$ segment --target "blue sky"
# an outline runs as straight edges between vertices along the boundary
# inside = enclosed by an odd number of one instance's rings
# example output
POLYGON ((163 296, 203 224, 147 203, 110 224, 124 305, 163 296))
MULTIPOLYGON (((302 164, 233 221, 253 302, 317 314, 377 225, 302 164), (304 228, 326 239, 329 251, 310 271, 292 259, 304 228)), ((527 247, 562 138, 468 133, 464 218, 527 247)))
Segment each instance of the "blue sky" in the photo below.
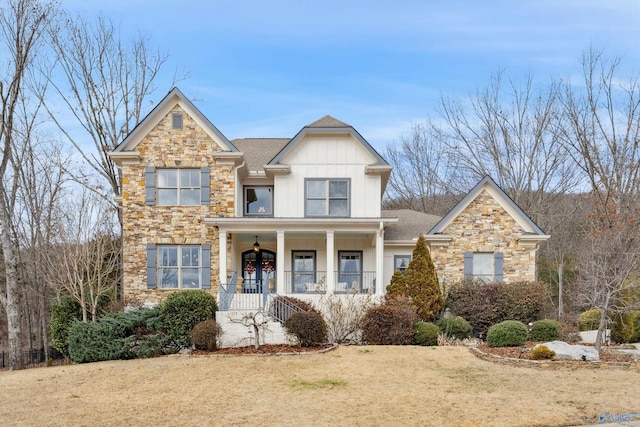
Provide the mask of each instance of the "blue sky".
POLYGON ((541 84, 551 79, 579 75, 579 58, 590 43, 609 54, 622 56, 626 72, 640 71, 640 0, 511 0, 466 1, 360 0, 201 1, 191 0, 120 0, 98 1, 63 0, 64 7, 88 16, 100 13, 121 23, 123 36, 140 30, 150 36, 150 45, 170 54, 153 101, 158 102, 170 88, 175 69, 185 69, 191 76, 177 85, 228 138, 253 137, 291 137, 303 126, 327 114, 353 125, 379 152, 411 130, 411 125, 434 115, 440 95, 464 96, 487 84, 492 74, 503 70, 508 77, 520 78, 529 72, 541 84))

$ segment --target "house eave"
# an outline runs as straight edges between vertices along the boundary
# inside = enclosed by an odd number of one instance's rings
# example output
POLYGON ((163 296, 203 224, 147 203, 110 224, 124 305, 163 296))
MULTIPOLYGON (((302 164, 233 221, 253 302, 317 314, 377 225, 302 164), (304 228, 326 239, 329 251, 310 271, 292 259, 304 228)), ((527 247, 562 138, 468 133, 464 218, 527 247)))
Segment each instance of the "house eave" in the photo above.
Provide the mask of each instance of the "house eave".
POLYGON ((126 163, 131 164, 139 163, 142 158, 141 154, 136 151, 111 151, 107 153, 109 157, 113 160, 115 164, 119 167, 126 163))

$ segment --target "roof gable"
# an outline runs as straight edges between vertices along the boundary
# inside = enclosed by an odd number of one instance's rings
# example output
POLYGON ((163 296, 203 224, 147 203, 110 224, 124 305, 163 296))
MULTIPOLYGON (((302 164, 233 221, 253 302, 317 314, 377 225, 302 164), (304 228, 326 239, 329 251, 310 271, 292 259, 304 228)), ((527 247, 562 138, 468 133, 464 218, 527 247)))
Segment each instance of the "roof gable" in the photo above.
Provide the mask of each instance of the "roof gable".
POLYGON ((315 134, 325 134, 336 133, 349 134, 362 145, 364 149, 370 153, 375 159, 374 165, 390 167, 389 165, 371 145, 351 126, 328 115, 302 128, 270 161, 268 165, 275 165, 282 164, 286 156, 306 135, 315 134))
POLYGON ((186 113, 193 118, 196 122, 223 151, 238 152, 237 148, 218 130, 182 92, 175 86, 129 134, 113 151, 115 153, 135 150, 136 147, 144 138, 171 110, 175 105, 179 105, 186 113))
POLYGON ((454 208, 437 223, 433 227, 427 234, 430 235, 442 234, 447 227, 484 191, 487 191, 493 198, 522 228, 528 234, 543 237, 548 237, 528 216, 489 176, 485 176, 454 208))

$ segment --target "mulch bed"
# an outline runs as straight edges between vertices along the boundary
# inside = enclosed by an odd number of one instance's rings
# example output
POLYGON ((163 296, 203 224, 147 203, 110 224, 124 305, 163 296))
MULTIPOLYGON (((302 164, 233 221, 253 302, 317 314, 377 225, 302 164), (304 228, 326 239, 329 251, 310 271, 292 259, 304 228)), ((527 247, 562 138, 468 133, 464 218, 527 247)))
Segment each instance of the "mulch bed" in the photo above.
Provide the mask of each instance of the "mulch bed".
MULTIPOLYGON (((525 343, 524 353, 521 347, 498 347, 494 348, 490 347, 484 342, 479 344, 477 348, 483 352, 503 357, 526 359, 531 360, 531 350, 538 344, 543 344, 540 342, 528 342, 525 343)), ((603 346, 600 352, 600 362, 635 362, 633 355, 618 352, 614 349, 603 346)))
POLYGON ((303 347, 292 345, 285 345, 287 344, 278 345, 266 344, 257 349, 253 346, 233 347, 219 349, 211 352, 203 351, 195 351, 190 354, 197 355, 271 355, 296 353, 300 354, 307 353, 313 353, 331 348, 334 346, 332 344, 310 347, 303 347))

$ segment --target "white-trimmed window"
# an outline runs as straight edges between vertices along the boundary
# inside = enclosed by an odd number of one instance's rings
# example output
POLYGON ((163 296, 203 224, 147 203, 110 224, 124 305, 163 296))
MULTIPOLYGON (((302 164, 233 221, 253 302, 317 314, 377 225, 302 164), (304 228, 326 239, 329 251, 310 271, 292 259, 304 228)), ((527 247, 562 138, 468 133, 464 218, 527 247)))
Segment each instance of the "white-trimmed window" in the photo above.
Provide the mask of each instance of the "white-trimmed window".
POLYGON ((157 169, 157 205, 164 205, 173 206, 182 205, 201 205, 201 173, 200 169, 157 169))
POLYGON ((411 255, 394 255, 394 272, 395 272, 399 271, 405 273, 411 260, 411 255))
POLYGON ((503 271, 504 257, 502 252, 466 252, 464 255, 464 275, 465 279, 470 279, 479 280, 487 282, 497 281, 501 282, 503 279, 503 271))
POLYGON ((201 278, 201 255, 200 246, 194 245, 164 246, 157 246, 157 276, 159 288, 186 289, 195 289, 200 288, 201 278))
POLYGON ((244 203, 245 207, 244 212, 245 216, 265 216, 269 217, 273 216, 273 186, 244 186, 244 203))
POLYGON ((305 179, 305 215, 308 217, 350 217, 350 179, 314 179, 305 179))

